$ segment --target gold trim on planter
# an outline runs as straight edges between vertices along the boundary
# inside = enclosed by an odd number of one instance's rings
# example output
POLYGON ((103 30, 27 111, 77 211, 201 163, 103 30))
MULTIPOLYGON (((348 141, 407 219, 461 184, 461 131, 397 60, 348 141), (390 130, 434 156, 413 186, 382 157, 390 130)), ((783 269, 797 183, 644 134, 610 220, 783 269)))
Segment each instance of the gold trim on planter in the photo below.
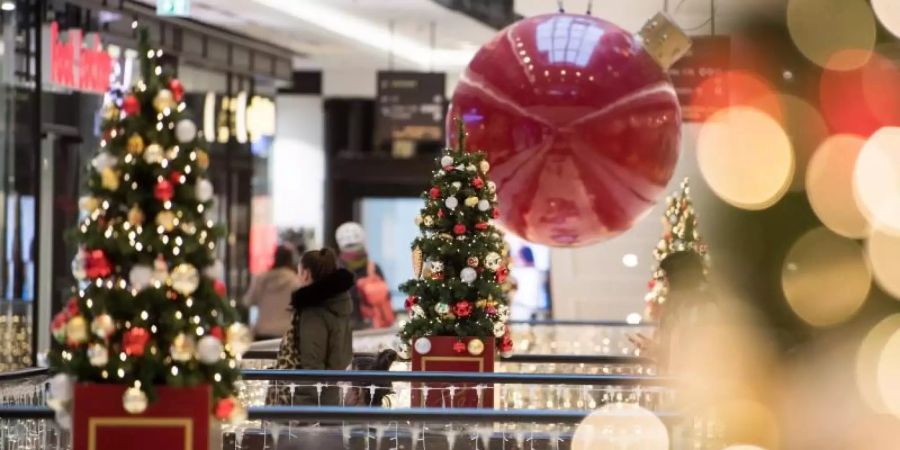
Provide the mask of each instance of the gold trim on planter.
POLYGON ((104 426, 152 427, 177 427, 184 428, 184 450, 191 450, 193 445, 193 421, 190 417, 184 418, 140 418, 118 417, 95 417, 89 419, 88 428, 88 450, 96 450, 96 437, 98 428, 104 426))

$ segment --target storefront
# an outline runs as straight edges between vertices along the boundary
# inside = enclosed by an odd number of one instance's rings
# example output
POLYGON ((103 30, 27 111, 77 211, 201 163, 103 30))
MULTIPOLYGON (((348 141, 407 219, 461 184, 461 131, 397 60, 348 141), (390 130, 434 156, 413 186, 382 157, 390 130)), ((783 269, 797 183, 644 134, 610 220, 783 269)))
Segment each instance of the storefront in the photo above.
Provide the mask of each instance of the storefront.
POLYGON ((220 246, 226 271, 226 282, 232 295, 240 295, 249 281, 249 251, 254 196, 266 196, 266 157, 273 130, 260 122, 274 122, 274 109, 265 109, 279 84, 291 78, 291 51, 187 19, 156 17, 154 9, 141 3, 97 0, 24 0, 4 3, 2 15, 3 52, 0 61, 0 127, 3 131, 3 157, 0 161, 0 209, 3 238, 0 242, 0 284, 3 288, 0 335, 10 337, 0 349, 0 371, 34 363, 35 350, 47 347, 46 336, 31 330, 46 327, 52 314, 72 290, 71 261, 74 250, 65 237, 78 218, 78 197, 84 183, 83 170, 97 148, 101 107, 107 90, 130 86, 138 75, 136 53, 137 27, 146 27, 165 56, 165 62, 177 70, 187 90, 187 100, 210 143, 211 166, 218 203, 214 219, 227 226, 229 245, 220 246))

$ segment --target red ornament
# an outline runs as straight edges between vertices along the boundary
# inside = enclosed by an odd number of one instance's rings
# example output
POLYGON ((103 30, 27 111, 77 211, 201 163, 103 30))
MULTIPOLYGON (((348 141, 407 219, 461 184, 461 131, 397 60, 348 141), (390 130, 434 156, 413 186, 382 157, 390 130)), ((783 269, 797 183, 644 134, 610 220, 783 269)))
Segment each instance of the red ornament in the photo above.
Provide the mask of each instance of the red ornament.
POLYGON ((87 277, 92 279, 97 278, 102 278, 110 275, 112 271, 112 267, 103 250, 96 249, 89 252, 86 259, 85 264, 86 273, 87 277))
POLYGON ((466 343, 465 345, 462 341, 458 341, 454 343, 452 349, 453 347, 454 352, 459 353, 463 353, 467 350, 466 343))
POLYGON ((444 213, 443 209, 439 209, 437 215, 439 218, 443 218, 445 214, 444 213))
POLYGON ((500 218, 501 214, 499 208, 494 208, 492 211, 492 218, 496 219, 500 218))
POLYGON ((476 223, 474 227, 476 230, 483 231, 488 229, 489 225, 488 223, 484 222, 478 222, 480 223, 476 223))
POLYGON ((458 317, 464 318, 469 316, 472 312, 472 304, 467 300, 461 300, 454 304, 453 308, 454 314, 458 317))
POLYGON ((497 311, 495 307, 493 306, 487 306, 485 309, 485 313, 489 315, 493 316, 497 315, 497 311))
POLYGON ((443 272, 434 272, 432 275, 432 279, 438 281, 440 281, 444 279, 444 275, 443 272))
POLYGON ((465 225, 463 224, 456 224, 453 228, 453 232, 458 235, 461 235, 465 234, 467 230, 465 225))
POLYGON ((122 347, 127 356, 142 356, 144 353, 146 345, 150 338, 150 333, 145 328, 135 327, 126 331, 123 336, 122 347))
POLYGON ((213 283, 213 288, 214 290, 220 297, 225 298, 227 293, 226 284, 222 281, 217 279, 213 283))
POLYGON ((410 310, 412 306, 418 303, 418 301, 417 297, 411 295, 409 296, 408 296, 405 302, 405 308, 406 310, 410 310))
POLYGON ((507 328, 506 333, 502 336, 501 341, 499 345, 499 351, 505 353, 511 352, 513 349, 513 341, 507 328))
POLYGON ((136 115, 140 113, 140 103, 138 99, 133 95, 128 95, 123 99, 122 110, 128 115, 136 115))
POLYGON ((431 199, 436 199, 440 198, 441 194, 441 192, 440 188, 435 186, 430 189, 429 194, 431 199))
POLYGON ((500 31, 493 39, 483 45, 470 62, 455 90, 447 120, 448 142, 457 142, 456 117, 465 120, 468 149, 484 149, 495 176, 504 181, 496 193, 504 206, 503 224, 516 234, 532 242, 557 246, 576 246, 602 241, 624 232, 654 204, 672 176, 679 153, 681 111, 675 91, 671 86, 666 71, 643 49, 634 34, 598 17, 572 14, 551 14, 526 18, 500 31), (552 39, 547 30, 555 30, 552 39))
POLYGON ((79 308, 78 303, 76 297, 71 297, 67 303, 64 311, 68 318, 79 314, 79 308))
POLYGON ((69 318, 70 317, 66 315, 66 311, 62 311, 56 314, 53 319, 51 323, 51 331, 55 333, 65 327, 67 323, 69 318))
POLYGON ((226 397, 228 398, 223 398, 217 401, 215 408, 214 413, 217 418, 221 420, 226 420, 230 416, 233 411, 235 407, 234 399, 230 397, 226 397))
POLYGON ((480 178, 477 177, 473 179, 471 183, 474 188, 478 189, 482 189, 484 186, 484 181, 480 178))
POLYGON ((175 291, 171 290, 168 290, 166 294, 168 299, 174 301, 178 299, 178 295, 175 291))
POLYGON ((224 341, 224 333, 223 329, 219 326, 214 326, 210 331, 210 335, 220 340, 220 341, 224 341))
POLYGON ((180 178, 182 177, 182 173, 181 172, 177 170, 173 170, 169 175, 169 181, 173 184, 180 184, 181 182, 180 178))
POLYGON ((171 199, 174 195, 174 186, 167 180, 163 180, 158 182, 154 188, 154 195, 158 200, 163 201, 167 201, 171 199))
POLYGON ((499 268, 497 272, 496 273, 496 278, 498 283, 504 283, 506 280, 509 274, 509 272, 508 268, 504 266, 504 267, 499 268))
POLYGON ((176 102, 180 102, 182 99, 184 94, 184 90, 183 86, 178 79, 173 78, 169 82, 169 89, 172 93, 173 97, 176 102))

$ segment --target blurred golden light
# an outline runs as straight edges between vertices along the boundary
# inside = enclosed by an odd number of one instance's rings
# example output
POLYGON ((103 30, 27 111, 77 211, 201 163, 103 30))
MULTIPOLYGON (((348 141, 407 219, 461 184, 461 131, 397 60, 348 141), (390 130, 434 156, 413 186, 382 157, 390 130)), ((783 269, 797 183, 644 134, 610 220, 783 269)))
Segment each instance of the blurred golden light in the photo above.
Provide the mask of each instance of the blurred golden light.
POLYGON ((787 133, 793 147, 795 159, 795 171, 790 189, 794 191, 801 191, 805 188, 804 184, 808 163, 817 148, 828 135, 828 129, 824 119, 818 109, 802 98, 792 95, 783 94, 776 96, 783 109, 783 118, 780 122, 783 128, 787 133))
POLYGON ((873 228, 877 228, 892 232, 900 232, 900 127, 886 127, 879 130, 869 138, 858 156, 853 179, 855 196, 861 211, 865 214, 873 228))
MULTIPOLYGON (((865 0, 789 0, 787 8, 787 20, 788 30, 794 43, 803 54, 814 63, 824 67, 830 56, 836 52, 847 49, 855 49, 872 50, 876 41, 876 22, 872 11, 865 0)), ((854 58, 844 58, 840 66, 831 66, 836 70, 849 70, 862 66, 868 59, 859 54, 854 58)))
POLYGON ((789 304, 793 310, 801 319, 814 326, 829 326, 845 321, 855 314, 863 304, 871 288, 872 275, 861 246, 853 241, 839 236, 824 228, 820 227, 809 231, 794 243, 784 261, 782 269, 782 288, 789 304))
POLYGON ((727 107, 744 106, 754 108, 763 112, 778 120, 783 120, 783 107, 777 95, 774 87, 756 73, 744 70, 730 70, 707 78, 698 87, 691 96, 691 106, 697 108, 716 110, 727 107))
POLYGON ((897 37, 900 37, 900 2, 893 0, 871 0, 871 5, 874 12, 878 19, 885 28, 897 37))
MULTIPOLYGON (((774 414, 764 405, 756 401, 748 399, 736 399, 718 406, 710 411, 709 419, 721 423, 724 433, 724 442, 749 442, 771 446, 777 446, 779 439, 778 423, 774 414)), ((761 448, 753 445, 737 446, 736 448, 754 449, 761 448)))
POLYGON ((885 404, 880 395, 878 381, 879 366, 882 352, 888 340, 900 330, 900 314, 894 314, 882 320, 869 331, 862 342, 856 356, 856 367, 855 376, 857 388, 866 404, 876 413, 883 413, 887 410, 885 404))
POLYGON ((753 108, 743 107, 732 107, 717 112, 704 123, 700 129, 697 146, 697 158, 702 175, 715 194, 733 206, 750 210, 762 210, 774 204, 788 191, 794 171, 794 154, 789 140, 783 128, 770 116, 753 108))
POLYGON ((900 298, 900 236, 877 229, 871 233, 867 242, 867 252, 872 268, 875 280, 884 291, 897 298, 900 298))
POLYGON ((895 330, 891 336, 886 341, 879 358, 877 370, 877 383, 879 394, 887 410, 894 415, 900 417, 900 330, 895 330))
POLYGON ((660 419, 653 413, 635 404, 617 403, 605 405, 585 418, 578 426, 573 436, 571 450, 594 450, 604 448, 610 448, 652 450, 669 450, 669 439, 667 429, 660 419))
POLYGON ((757 446, 753 445, 746 445, 740 444, 742 445, 735 445, 724 448, 723 450, 767 450, 762 447, 757 446))
POLYGON ((841 236, 857 239, 866 237, 868 233, 868 222, 856 203, 853 188, 853 173, 857 158, 865 142, 860 136, 847 134, 838 134, 830 137, 824 141, 814 153, 807 166, 806 183, 807 194, 812 208, 824 225, 841 236))

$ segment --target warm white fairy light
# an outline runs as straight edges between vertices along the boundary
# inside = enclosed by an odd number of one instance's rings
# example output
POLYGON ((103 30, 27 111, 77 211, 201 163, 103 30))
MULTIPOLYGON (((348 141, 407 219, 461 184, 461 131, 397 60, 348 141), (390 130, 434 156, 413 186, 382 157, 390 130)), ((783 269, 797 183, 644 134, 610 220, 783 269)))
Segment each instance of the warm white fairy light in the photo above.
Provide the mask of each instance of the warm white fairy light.
POLYGON ((97 279, 95 283, 98 288, 102 288, 103 282, 101 279, 97 279))
POLYGON ((182 312, 180 311, 176 311, 174 315, 175 315, 176 320, 181 320, 183 316, 182 312))
POLYGON ((163 203, 163 205, 164 209, 168 210, 172 208, 172 205, 171 201, 167 200, 163 203))
POLYGON ((149 317, 149 313, 145 310, 143 311, 142 311, 140 315, 141 319, 146 321, 149 317))
POLYGON ((110 136, 114 138, 117 137, 118 133, 117 130, 114 129, 110 131, 110 136))
POLYGON ((100 146, 101 148, 105 148, 107 144, 105 139, 100 141, 100 146))
POLYGON ((160 164, 162 168, 167 168, 169 163, 170 162, 166 159, 163 159, 160 164))
POLYGON ((165 109, 164 107, 163 113, 162 113, 164 117, 168 117, 171 113, 171 109, 167 107, 165 109))
MULTIPOLYGON (((190 174, 192 170, 190 165, 186 165, 183 170, 185 174, 190 174)), ((183 181, 182 182, 183 184, 183 181)))
POLYGON ((156 56, 157 58, 162 57, 163 53, 163 50, 161 49, 157 49, 156 52, 156 56))
POLYGON ((179 236, 178 235, 175 239, 175 245, 179 246, 183 245, 183 241, 181 237, 179 236))
POLYGON ((148 50, 147 55, 147 57, 151 59, 154 58, 155 54, 154 50, 150 49, 152 50, 148 50))
POLYGON ((127 356, 124 352, 120 352, 119 357, 119 358, 123 363, 126 360, 127 356))
POLYGON ((157 121, 159 121, 163 120, 163 116, 164 117, 162 113, 158 113, 157 116, 157 121))
POLYGON ((196 328, 195 332, 197 336, 203 336, 204 332, 204 331, 201 327, 197 327, 199 328, 196 328))
POLYGON ((174 129, 175 124, 173 123, 175 122, 171 122, 168 124, 168 128, 171 130, 174 129))
POLYGON ((186 183, 187 180, 185 175, 181 175, 179 178, 179 183, 182 184, 186 183))
POLYGON ((196 324, 199 324, 201 320, 201 318, 197 315, 196 315, 192 317, 191 321, 196 324))
POLYGON ((192 298, 188 298, 185 303, 188 308, 191 308, 193 305, 193 300, 192 298))
POLYGON ((104 379, 107 379, 108 377, 108 372, 105 370, 104 369, 101 373, 101 377, 104 379))
POLYGON ((179 371, 178 367, 173 365, 171 369, 171 372, 173 376, 178 376, 179 371))
POLYGON ((158 122, 157 121, 156 126, 157 131, 162 131, 163 127, 163 126, 162 122, 158 122))
POLYGON ((143 248, 143 244, 139 242, 138 241, 135 245, 135 249, 138 251, 141 251, 143 248))
POLYGON ((172 251, 174 256, 178 256, 180 253, 180 249, 179 247, 175 247, 172 251))
POLYGON ((93 303, 92 299, 87 299, 86 301, 86 305, 89 309, 93 307, 93 303))
POLYGON ((168 235, 164 235, 161 237, 161 241, 164 243, 162 244, 168 244, 169 240, 169 239, 168 235))
POLYGON ((205 208, 203 204, 198 204, 197 209, 198 213, 202 213, 201 214, 204 212, 205 208))
POLYGON ((157 331, 157 327, 156 325, 152 325, 150 329, 151 329, 151 333, 155 334, 157 331))
POLYGON ((131 186, 132 190, 136 190, 138 186, 137 183, 138 182, 132 182, 131 186))
POLYGON ((213 378, 215 382, 221 382, 222 378, 221 374, 219 373, 215 373, 213 378))

